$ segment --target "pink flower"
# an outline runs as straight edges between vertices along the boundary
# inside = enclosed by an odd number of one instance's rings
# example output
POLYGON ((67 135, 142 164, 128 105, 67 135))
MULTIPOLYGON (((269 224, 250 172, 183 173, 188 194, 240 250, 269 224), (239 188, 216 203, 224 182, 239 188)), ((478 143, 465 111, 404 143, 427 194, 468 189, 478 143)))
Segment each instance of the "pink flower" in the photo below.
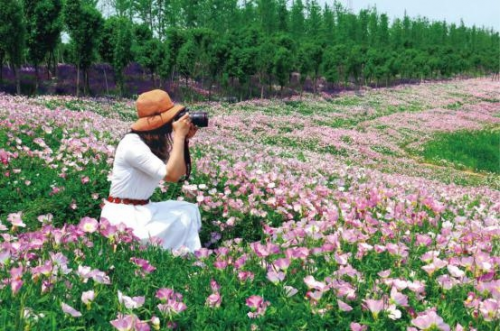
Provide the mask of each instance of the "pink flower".
POLYGON ((267 274, 267 279, 276 285, 277 284, 284 280, 285 276, 286 275, 282 272, 276 272, 272 270, 269 270, 267 274))
POLYGON ((228 264, 226 260, 217 259, 214 263, 214 267, 218 269, 222 270, 226 268, 228 264))
POLYGON ((91 179, 87 176, 85 176, 81 178, 81 183, 84 184, 88 183, 90 180, 91 179))
POLYGON ((123 295, 121 291, 118 291, 118 299, 119 303, 124 305, 127 309, 134 309, 142 307, 145 301, 145 297, 144 296, 140 297, 131 297, 123 295))
POLYGON ((253 295, 246 299, 246 305, 252 309, 256 310, 257 309, 262 305, 264 301, 262 297, 254 295, 253 295))
POLYGON ((170 300, 167 303, 163 304, 158 304, 157 307, 162 314, 167 316, 171 316, 174 314, 178 314, 187 309, 187 307, 184 303, 176 301, 170 300))
POLYGON ((405 295, 397 291, 396 287, 392 287, 390 295, 390 302, 400 306, 407 307, 408 305, 408 297, 405 295))
POLYGON ((5 165, 7 165, 9 162, 9 153, 4 150, 5 149, 0 149, 0 162, 5 165))
POLYGON ((12 268, 10 271, 11 278, 10 279, 11 288, 12 292, 14 295, 18 293, 21 288, 23 284, 22 278, 23 274, 23 267, 21 266, 16 268, 12 268))
POLYGON ((91 291, 82 292, 82 294, 81 298, 82 302, 88 306, 94 301, 95 297, 95 293, 93 290, 89 290, 91 291))
POLYGON ((246 281, 248 278, 251 282, 254 278, 254 274, 252 272, 248 271, 239 271, 238 274, 238 279, 242 282, 246 281))
POLYGON ((328 288, 327 287, 325 283, 321 282, 315 280, 313 276, 309 275, 304 278, 304 281, 309 288, 310 289, 315 289, 321 291, 323 291, 328 288))
POLYGON ((163 315, 173 316, 171 314, 178 314, 188 308, 182 301, 182 295, 173 291, 172 289, 162 288, 156 292, 156 297, 160 299, 164 303, 157 305, 157 307, 163 315))
POLYGON ((270 304, 270 302, 266 301, 261 297, 259 296, 253 295, 246 299, 246 304, 251 310, 252 311, 247 314, 249 318, 256 318, 260 316, 264 315, 267 308, 270 304))
POLYGON ((7 221, 11 223, 13 227, 24 227, 27 225, 21 220, 22 212, 18 212, 16 213, 12 213, 8 215, 7 220, 7 221))
POLYGON ((288 259, 289 258, 305 259, 309 256, 310 252, 310 250, 306 247, 296 247, 288 249, 284 252, 288 259))
POLYGON ((43 224, 51 223, 53 218, 53 215, 49 213, 50 214, 42 215, 41 215, 37 217, 38 221, 42 223, 43 224))
POLYGON ((263 245, 259 242, 254 242, 250 244, 250 246, 257 256, 263 258, 261 257, 266 257, 272 254, 278 253, 280 248, 273 244, 269 243, 265 245, 263 245))
POLYGON ((160 319, 156 316, 152 316, 151 321, 152 327, 153 325, 154 330, 160 330, 160 319))
POLYGON ((156 267, 152 266, 147 260, 134 257, 133 257, 129 260, 132 262, 137 266, 141 268, 140 269, 136 271, 136 275, 141 275, 139 276, 145 277, 145 275, 150 273, 156 270, 156 267))
POLYGON ((0 250, 0 266, 2 266, 6 264, 10 261, 11 255, 10 251, 6 250, 0 250))
POLYGON ((196 258, 200 259, 204 259, 208 257, 212 252, 212 251, 206 248, 200 248, 200 249, 195 251, 194 254, 196 258))
POLYGON ((209 296, 206 300, 206 305, 212 308, 216 308, 220 307, 222 299, 221 295, 218 293, 214 293, 210 295, 209 296))
POLYGON ((365 299, 364 301, 363 299, 364 305, 372 314, 375 319, 377 319, 380 312, 381 311, 385 308, 385 304, 383 299, 379 300, 369 299, 365 299))
POLYGON ((273 266, 278 270, 287 270, 291 262, 290 259, 286 258, 280 258, 275 261, 274 260, 273 266))
POLYGON ((321 291, 308 291, 306 294, 306 298, 312 299, 314 303, 319 301, 321 298, 323 294, 323 292, 321 291))
POLYGON ((85 218, 82 218, 78 226, 78 228, 84 232, 89 233, 94 233, 98 228, 98 223, 96 219, 88 217, 83 217, 85 218))
POLYGON ((291 286, 284 286, 285 294, 286 292, 287 297, 290 297, 296 294, 297 292, 298 294, 298 290, 295 288, 291 286))
POLYGON ((220 289, 220 285, 213 279, 211 279, 210 284, 211 289, 213 293, 217 293, 219 290, 220 289))
POLYGON ((65 303, 61 303, 61 305, 63 312, 72 316, 73 317, 81 317, 82 315, 81 313, 65 303))
POLYGON ((165 302, 170 299, 173 298, 175 292, 171 289, 167 288, 160 288, 156 293, 156 298, 161 299, 159 300, 165 302))
POLYGON ((453 265, 448 265, 447 268, 451 276, 455 277, 456 278, 461 278, 465 276, 465 272, 457 267, 453 265))
POLYGON ((349 305, 342 301, 338 299, 337 302, 340 310, 343 311, 348 312, 352 310, 353 308, 349 305))
POLYGON ((138 320, 137 316, 133 315, 134 314, 128 315, 118 314, 117 319, 110 321, 110 324, 115 328, 120 331, 131 331, 135 329, 135 325, 138 320))
POLYGON ((481 302, 480 307, 480 311, 485 321, 492 321, 496 319, 500 316, 500 305, 498 301, 494 299, 488 299, 483 302, 481 302))
POLYGON ((436 329, 445 331, 449 331, 450 329, 449 325, 445 323, 441 317, 437 315, 435 311, 431 310, 425 312, 410 322, 420 330, 428 330, 432 328, 436 328, 436 329))
POLYGON ((350 327, 351 331, 363 331, 367 330, 368 327, 365 325, 360 324, 358 323, 352 322, 350 325, 350 327))

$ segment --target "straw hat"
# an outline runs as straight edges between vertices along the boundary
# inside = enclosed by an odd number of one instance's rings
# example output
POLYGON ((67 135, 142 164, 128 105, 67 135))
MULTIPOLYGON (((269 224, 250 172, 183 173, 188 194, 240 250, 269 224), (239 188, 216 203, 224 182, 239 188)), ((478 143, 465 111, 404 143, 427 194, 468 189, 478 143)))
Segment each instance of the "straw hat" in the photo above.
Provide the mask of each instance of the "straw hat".
POLYGON ((148 131, 156 129, 171 121, 179 112, 185 108, 185 106, 176 104, 174 105, 167 92, 159 89, 157 89, 143 93, 139 96, 136 102, 136 107, 139 119, 130 128, 135 131, 148 131))

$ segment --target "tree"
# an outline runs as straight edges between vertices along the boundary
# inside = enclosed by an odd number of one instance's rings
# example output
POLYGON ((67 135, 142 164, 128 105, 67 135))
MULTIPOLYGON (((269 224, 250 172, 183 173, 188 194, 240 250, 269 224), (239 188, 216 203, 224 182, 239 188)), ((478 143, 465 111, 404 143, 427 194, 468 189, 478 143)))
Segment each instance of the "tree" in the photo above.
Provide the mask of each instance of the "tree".
POLYGON ((308 2, 307 11, 308 13, 306 22, 307 30, 306 28, 308 38, 318 38, 322 33, 322 21, 321 8, 318 4, 316 0, 312 0, 311 2, 308 2))
POLYGON ((124 78, 123 71, 132 59, 132 54, 131 50, 132 44, 132 31, 130 22, 126 19, 120 19, 117 24, 116 37, 116 42, 113 49, 114 53, 113 66, 117 83, 118 83, 120 96, 124 94, 124 78))
POLYGON ((60 39, 60 35, 63 27, 62 14, 62 0, 24 0, 24 13, 26 20, 28 57, 35 68, 35 91, 38 91, 39 79, 38 73, 39 71, 39 64, 43 61, 47 54, 53 52, 60 39))
MULTIPOLYGON (((130 19, 128 20, 132 20, 134 11, 134 3, 133 5, 134 0, 104 0, 106 1, 110 4, 113 10, 115 15, 121 17, 126 17, 130 19)), ((100 1, 96 0, 83 0, 84 4, 89 6, 95 8, 97 4, 100 1)))
POLYGON ((278 20, 275 0, 257 0, 257 10, 259 21, 259 25, 261 29, 264 33, 271 34, 275 31, 278 25, 277 18, 278 20))
POLYGON ((196 61, 196 47, 194 42, 192 38, 189 38, 182 46, 179 51, 177 61, 180 75, 185 77, 186 88, 188 88, 188 83, 189 79, 193 74, 195 69, 196 61))
POLYGON ((213 43, 208 46, 207 54, 208 58, 208 66, 209 96, 209 100, 211 100, 212 92, 212 88, 214 81, 221 81, 222 74, 230 55, 230 46, 228 40, 224 37, 220 38, 216 38, 213 43))
POLYGON ((273 72, 278 81, 278 83, 280 86, 280 95, 282 98, 284 88, 288 82, 291 73, 293 69, 293 61, 294 61, 292 53, 290 50, 284 47, 279 47, 276 51, 274 58, 273 65, 273 72))
POLYGON ((316 44, 312 43, 303 43, 299 51, 299 55, 298 59, 301 85, 303 85, 308 75, 311 78, 313 87, 313 92, 316 93, 316 81, 320 74, 320 69, 323 58, 323 52, 322 47, 316 44))
POLYGON ((296 40, 300 40, 304 34, 305 30, 304 6, 301 0, 293 0, 293 4, 291 10, 291 15, 290 30, 291 34, 296 40))
POLYGON ((74 56, 77 68, 77 96, 79 96, 79 92, 80 70, 82 70, 84 75, 84 94, 88 94, 89 85, 88 69, 95 58, 95 54, 101 37, 103 25, 103 19, 100 12, 93 6, 80 0, 67 0, 66 4, 65 13, 66 24, 71 40, 71 46, 74 56))
POLYGON ((120 95, 124 95, 124 78, 123 71, 132 58, 132 43, 133 35, 131 23, 124 17, 113 16, 106 20, 103 27, 101 42, 99 48, 101 56, 104 60, 112 65, 114 74, 119 90, 120 95))
POLYGON ((150 31, 154 31, 154 13, 158 10, 156 7, 156 0, 132 0, 131 6, 134 13, 139 18, 143 25, 149 27, 150 31))
MULTIPOLYGON (((133 36, 132 57, 140 64, 142 68, 147 68, 149 71, 154 85, 156 85, 155 78, 155 74, 159 72, 159 69, 164 57, 164 48, 162 42, 157 38, 153 38, 152 32, 149 29, 147 24, 137 24, 133 26, 133 36)), ((161 86, 161 79, 160 84, 161 86)))
POLYGON ((278 0, 277 3, 277 31, 280 32, 288 32, 289 30, 289 15, 287 7, 287 0, 278 0))
POLYGON ((186 41, 186 37, 182 30, 177 28, 171 28, 167 30, 167 37, 164 46, 166 56, 164 57, 162 62, 160 66, 160 76, 163 78, 168 78, 173 81, 175 76, 178 55, 181 48, 186 41))
POLYGON ((336 40, 335 39, 335 28, 336 30, 335 22, 335 18, 334 13, 331 9, 326 3, 325 6, 323 10, 323 15, 322 26, 321 30, 323 33, 322 38, 322 42, 326 45, 331 45, 335 44, 336 40))
POLYGON ((323 55, 322 65, 322 69, 328 82, 333 83, 338 83, 343 80, 346 84, 348 77, 347 70, 347 64, 348 50, 345 45, 336 45, 327 48, 323 55))
POLYGON ((266 38, 259 46, 257 52, 256 67, 259 78, 259 82, 261 86, 261 92, 260 94, 261 100, 264 96, 264 86, 271 83, 273 67, 273 62, 275 54, 275 46, 270 38, 266 38))
POLYGON ((0 0, 0 20, 3 24, 0 24, 0 49, 4 50, 5 54, 8 56, 14 71, 16 83, 16 90, 17 94, 21 94, 21 90, 19 69, 23 62, 24 58, 24 54, 26 33, 25 21, 23 16, 22 3, 18 0, 0 0))
POLYGON ((6 49, 5 51, 4 46, 0 41, 0 75, 0 85, 3 84, 3 71, 3 66, 6 54, 6 49))

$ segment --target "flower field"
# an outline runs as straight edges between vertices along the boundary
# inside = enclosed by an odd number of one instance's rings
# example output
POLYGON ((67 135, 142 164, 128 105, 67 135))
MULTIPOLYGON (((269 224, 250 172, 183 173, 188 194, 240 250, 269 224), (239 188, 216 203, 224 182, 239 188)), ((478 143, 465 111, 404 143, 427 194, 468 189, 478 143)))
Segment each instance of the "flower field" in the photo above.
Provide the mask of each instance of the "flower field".
POLYGON ((235 104, 201 103, 192 106, 210 113, 210 127, 199 130, 192 142, 193 174, 189 184, 160 184, 152 200, 183 199, 199 204, 203 222, 201 237, 206 246, 192 255, 182 250, 167 253, 154 245, 140 247, 130 230, 99 219, 101 200, 107 196, 114 148, 136 115, 132 101, 59 97, 26 98, 0 95, 0 327, 6 330, 460 330, 500 330, 500 173, 474 170, 446 161, 423 159, 423 146, 438 134, 465 131, 500 132, 500 83, 485 78, 344 93, 338 96, 292 98, 284 100, 253 100, 235 104))

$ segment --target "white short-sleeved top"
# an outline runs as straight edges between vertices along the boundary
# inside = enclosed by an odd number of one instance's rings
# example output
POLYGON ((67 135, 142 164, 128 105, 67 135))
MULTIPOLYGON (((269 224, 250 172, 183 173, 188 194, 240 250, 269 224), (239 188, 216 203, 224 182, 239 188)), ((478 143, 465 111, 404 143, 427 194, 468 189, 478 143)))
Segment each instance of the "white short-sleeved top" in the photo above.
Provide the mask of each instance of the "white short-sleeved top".
POLYGON ((167 175, 166 164, 151 152, 150 148, 143 142, 137 134, 132 133, 126 135, 119 143, 116 150, 111 179, 111 184, 110 195, 119 198, 140 199, 142 200, 149 199, 153 192, 158 187, 159 181, 167 175))

